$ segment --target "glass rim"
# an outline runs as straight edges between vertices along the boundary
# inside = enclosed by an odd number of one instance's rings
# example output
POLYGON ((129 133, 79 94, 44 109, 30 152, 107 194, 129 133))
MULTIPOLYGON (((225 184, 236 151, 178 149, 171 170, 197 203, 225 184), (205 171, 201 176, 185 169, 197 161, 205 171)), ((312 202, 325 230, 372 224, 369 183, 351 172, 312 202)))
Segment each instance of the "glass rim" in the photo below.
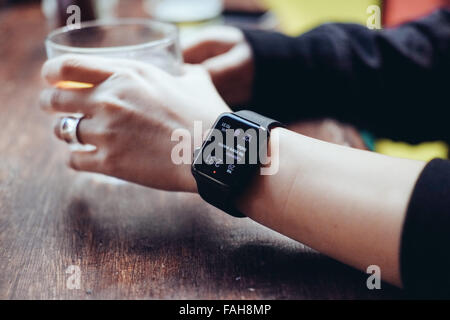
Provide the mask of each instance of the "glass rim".
POLYGON ((46 45, 59 50, 63 50, 69 53, 104 53, 119 52, 125 50, 131 50, 135 51, 159 46, 176 40, 178 33, 178 29, 176 25, 169 23, 147 18, 110 18, 106 19, 99 19, 80 23, 79 27, 65 26, 54 30, 48 34, 45 41, 46 45), (134 45, 129 45, 105 47, 77 47, 56 43, 52 38, 58 35, 65 34, 85 28, 101 26, 119 26, 121 25, 139 25, 163 27, 167 32, 168 37, 158 40, 154 40, 134 45))

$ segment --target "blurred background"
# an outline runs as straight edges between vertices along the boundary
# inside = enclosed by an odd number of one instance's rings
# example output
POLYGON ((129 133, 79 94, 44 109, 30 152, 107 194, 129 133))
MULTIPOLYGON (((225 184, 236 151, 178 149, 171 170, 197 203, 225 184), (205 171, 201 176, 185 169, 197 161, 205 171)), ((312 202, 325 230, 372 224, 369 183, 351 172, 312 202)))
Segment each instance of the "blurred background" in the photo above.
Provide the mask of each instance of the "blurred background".
MULTIPOLYGON (((329 0, 191 0, 139 0, 142 4, 142 11, 157 19, 177 23, 225 23, 250 24, 262 28, 274 28, 291 35, 298 35, 325 22, 349 22, 365 24, 367 20, 366 8, 372 5, 378 5, 382 10, 382 21, 384 27, 390 27, 424 16, 439 7, 450 4, 449 0, 329 0), (265 24, 270 17, 272 24, 265 24)), ((48 18, 59 9, 64 14, 63 9, 72 4, 76 4, 82 8, 84 13, 83 21, 110 16, 122 15, 122 10, 128 3, 136 1, 114 0, 0 0, 0 9, 10 6, 36 2, 42 4, 44 14, 48 18)))
MULTIPOLYGON (((49 31, 65 24, 67 17, 66 8, 72 4, 78 5, 82 10, 81 21, 118 17, 148 17, 174 23, 179 26, 181 37, 186 36, 190 33, 205 26, 226 24, 239 27, 275 30, 293 36, 297 36, 323 23, 330 22, 348 22, 366 25, 370 14, 366 9, 374 5, 380 8, 382 29, 392 27, 428 14, 439 7, 450 5, 450 0, 266 0, 116 0, 0 0, 0 10, 7 8, 32 4, 41 6, 42 16, 42 22, 46 24, 49 31)), ((426 160, 436 157, 447 158, 449 153, 449 147, 445 142, 435 141, 414 145, 371 136, 371 132, 360 132, 368 149, 385 154, 401 157, 426 160)))

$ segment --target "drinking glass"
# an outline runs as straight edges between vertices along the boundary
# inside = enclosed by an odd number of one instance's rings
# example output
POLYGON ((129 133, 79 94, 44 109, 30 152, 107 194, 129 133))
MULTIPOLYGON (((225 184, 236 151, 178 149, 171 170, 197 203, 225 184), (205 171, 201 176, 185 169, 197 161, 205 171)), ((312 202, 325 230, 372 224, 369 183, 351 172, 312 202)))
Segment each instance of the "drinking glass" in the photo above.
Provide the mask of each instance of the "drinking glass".
POLYGON ((101 20, 81 23, 79 28, 71 26, 60 28, 50 33, 45 42, 48 59, 65 54, 76 54, 122 58, 140 61, 152 64, 174 75, 179 74, 182 62, 182 56, 179 43, 177 26, 148 19, 130 18, 117 18, 119 19, 101 20))
MULTIPOLYGON (((130 18, 119 18, 108 20, 99 20, 81 23, 78 28, 68 26, 57 29, 49 34, 45 42, 47 55, 49 59, 65 54, 76 54, 130 59, 147 63, 154 65, 174 75, 181 74, 182 56, 179 44, 178 30, 176 26, 168 23, 158 22, 150 19, 130 18)), ((61 81, 54 86, 61 88, 90 88, 93 84, 70 81, 61 81)), ((91 146, 72 146, 73 149, 89 150, 91 146)), ((74 115, 80 117, 83 115, 74 115)))

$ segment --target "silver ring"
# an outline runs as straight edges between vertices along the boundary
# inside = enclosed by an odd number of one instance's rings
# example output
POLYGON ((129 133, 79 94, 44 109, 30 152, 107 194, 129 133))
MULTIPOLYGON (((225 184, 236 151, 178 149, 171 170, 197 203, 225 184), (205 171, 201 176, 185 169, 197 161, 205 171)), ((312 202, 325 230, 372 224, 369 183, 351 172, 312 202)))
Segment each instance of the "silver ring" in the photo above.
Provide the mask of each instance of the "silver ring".
POLYGON ((61 119, 59 130, 60 130, 60 135, 62 140, 69 144, 83 144, 79 141, 78 136, 78 126, 83 117, 74 117, 68 116, 70 117, 65 117, 61 119))

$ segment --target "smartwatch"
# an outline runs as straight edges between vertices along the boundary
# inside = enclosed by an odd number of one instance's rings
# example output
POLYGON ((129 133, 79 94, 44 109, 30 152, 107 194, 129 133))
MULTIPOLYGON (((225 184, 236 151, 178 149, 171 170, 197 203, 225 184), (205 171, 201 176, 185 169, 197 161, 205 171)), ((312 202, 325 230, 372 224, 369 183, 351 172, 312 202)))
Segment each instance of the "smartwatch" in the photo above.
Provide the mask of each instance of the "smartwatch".
POLYGON ((250 111, 243 110, 233 113, 225 113, 219 116, 201 147, 195 150, 191 170, 196 181, 199 195, 207 202, 234 217, 246 217, 235 206, 236 199, 243 193, 252 180, 253 176, 257 174, 262 164, 266 164, 268 144, 272 127, 283 126, 279 122, 250 111))

